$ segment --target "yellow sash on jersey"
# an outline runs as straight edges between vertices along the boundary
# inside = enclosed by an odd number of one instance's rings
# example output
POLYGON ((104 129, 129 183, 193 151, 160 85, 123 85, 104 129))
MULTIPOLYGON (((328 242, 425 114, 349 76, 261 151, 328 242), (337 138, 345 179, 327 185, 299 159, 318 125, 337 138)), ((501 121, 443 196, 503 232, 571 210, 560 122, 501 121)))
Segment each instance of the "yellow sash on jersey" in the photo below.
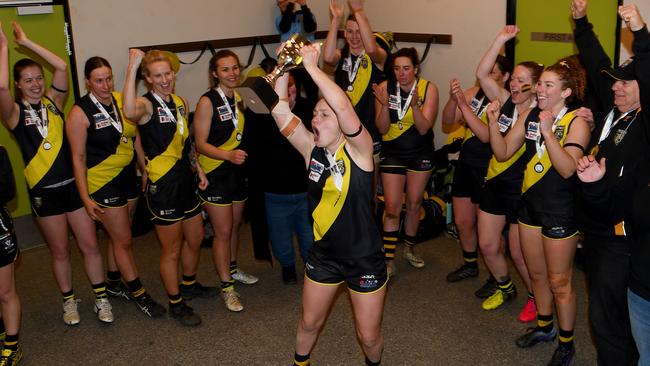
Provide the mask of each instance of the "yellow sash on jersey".
MULTIPOLYGON (((413 115, 412 106, 409 106, 407 111, 402 120, 397 122, 401 122, 402 129, 400 129, 398 123, 390 123, 389 129, 386 134, 382 136, 382 141, 390 141, 396 139, 412 127, 415 123, 413 115)), ((418 83, 417 87, 419 99, 418 103, 422 102, 423 104, 426 97, 426 91, 428 84, 428 80, 420 79, 416 82, 418 83)))
POLYGON ((172 140, 165 151, 147 162, 146 166, 149 179, 154 182, 167 174, 171 168, 175 165, 177 161, 181 159, 185 141, 189 136, 189 130, 186 115, 180 114, 181 105, 184 111, 188 111, 182 99, 174 94, 171 95, 171 96, 176 106, 176 127, 177 131, 172 140), (179 123, 181 116, 184 121, 184 127, 182 137, 178 132, 181 124, 179 123))
MULTIPOLYGON (((360 61, 360 67, 359 67, 355 78, 352 84, 354 90, 350 91, 346 91, 346 93, 351 102, 353 106, 356 106, 363 96, 369 86, 370 79, 372 74, 373 67, 373 62, 369 55, 365 53, 363 55, 358 57, 363 57, 366 61, 360 61), (367 67, 363 67, 364 63, 367 67)), ((354 65, 350 65, 351 69, 354 65)))
POLYGON ((341 159, 344 165, 342 190, 339 192, 335 185, 334 180, 331 176, 327 177, 320 201, 312 213, 313 223, 313 232, 315 241, 321 240, 326 234, 338 217, 344 205, 350 186, 350 179, 352 166, 350 160, 345 151, 345 141, 335 154, 335 159, 338 163, 341 159))
POLYGON ((64 127, 64 122, 61 114, 52 112, 57 110, 55 105, 46 97, 42 97, 41 101, 47 110, 48 126, 48 136, 42 140, 36 153, 26 166, 24 170, 25 177, 28 184, 29 188, 34 188, 49 171, 54 163, 63 145, 64 127), (48 151, 43 146, 46 141, 50 143, 51 147, 48 151))
MULTIPOLYGON (((534 185, 552 168, 552 165, 547 148, 540 159, 536 153, 527 164, 525 169, 523 182, 522 185, 522 193, 525 192, 534 185), (542 163, 543 169, 541 172, 536 172, 535 167, 538 163, 542 163)), ((571 123, 575 117, 575 110, 565 114, 556 126, 554 133, 561 146, 563 146, 571 123)))
POLYGON ((121 92, 113 92, 113 97, 117 103, 116 108, 121 117, 123 131, 122 136, 127 137, 126 142, 122 139, 117 146, 115 152, 98 164, 88 170, 87 174, 88 190, 89 194, 93 194, 115 178, 125 167, 131 163, 134 153, 133 139, 136 134, 136 126, 124 118, 122 106, 121 92))
MULTIPOLYGON (((238 125, 239 131, 234 129, 226 142, 216 148, 223 150, 231 151, 235 149, 240 145, 241 141, 237 141, 237 133, 244 130, 245 120, 244 114, 240 107, 241 98, 238 93, 235 92, 235 103, 238 110, 239 120, 238 125)), ((198 161, 201 167, 205 174, 207 174, 211 172, 223 164, 224 160, 213 159, 207 156, 201 154, 198 158, 198 161)))
POLYGON ((522 144, 518 151, 510 158, 506 161, 502 162, 497 161, 493 154, 490 159, 486 176, 486 180, 489 180, 497 176, 506 170, 516 162, 521 156, 525 151, 525 144, 522 144))

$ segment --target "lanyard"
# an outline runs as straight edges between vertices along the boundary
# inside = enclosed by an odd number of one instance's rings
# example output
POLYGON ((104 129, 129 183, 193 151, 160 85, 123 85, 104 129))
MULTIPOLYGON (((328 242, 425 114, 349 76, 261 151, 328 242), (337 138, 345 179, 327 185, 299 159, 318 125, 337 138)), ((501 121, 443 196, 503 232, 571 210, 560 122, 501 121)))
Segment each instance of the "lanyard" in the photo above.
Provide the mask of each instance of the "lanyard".
POLYGON ((217 91, 223 101, 225 106, 230 114, 233 125, 236 131, 239 133, 238 125, 239 117, 238 109, 235 104, 235 109, 234 113, 226 96, 222 89, 219 87, 217 87, 217 91))
POLYGON ((41 117, 39 117, 35 110, 32 108, 31 104, 24 100, 22 102, 30 116, 35 122, 38 130, 43 139, 47 138, 48 132, 49 122, 47 116, 47 109, 40 103, 40 109, 41 117))
POLYGON ((399 82, 396 83, 397 87, 397 108, 398 120, 401 121, 407 112, 410 105, 415 88, 419 81, 416 79, 413 84, 403 107, 402 105, 401 90, 399 82))
POLYGON ((325 150, 325 154, 329 163, 329 167, 328 168, 333 179, 335 185, 338 191, 341 192, 343 183, 343 177, 335 159, 336 153, 344 146, 343 142, 336 151, 335 154, 331 154, 326 148, 325 150))
MULTIPOLYGON (((541 159, 545 151, 545 142, 541 141, 541 121, 539 122, 538 131, 538 136, 535 143, 536 144, 537 156, 541 159)), ((552 130, 554 133, 558 122, 562 119, 568 110, 568 108, 564 107, 555 118, 555 119, 552 125, 552 130)))
POLYGON ((615 121, 613 120, 614 116, 614 109, 611 110, 607 116, 604 124, 603 129, 599 138, 599 144, 608 137, 611 131, 618 122, 625 117, 630 113, 636 110, 636 108, 628 111, 620 115, 615 121))
MULTIPOLYGON (((174 123, 179 125, 178 131, 181 136, 184 134, 184 121, 183 116, 179 114, 180 119, 177 121, 175 117, 174 117, 166 103, 165 103, 161 97, 157 95, 155 91, 152 91, 152 94, 156 100, 163 109, 168 118, 174 123)), ((178 110, 179 106, 177 106, 178 110)))
POLYGON ((115 108, 112 98, 111 99, 111 105, 114 114, 118 120, 117 121, 109 114, 101 103, 97 99, 92 92, 89 95, 90 99, 103 115, 121 135, 123 131, 123 127, 121 123, 120 118, 115 108))
POLYGON ((357 58, 352 68, 352 56, 351 54, 346 57, 345 62, 348 66, 347 72, 348 76, 348 80, 350 84, 352 84, 356 78, 357 73, 362 60, 365 56, 365 49, 357 58))

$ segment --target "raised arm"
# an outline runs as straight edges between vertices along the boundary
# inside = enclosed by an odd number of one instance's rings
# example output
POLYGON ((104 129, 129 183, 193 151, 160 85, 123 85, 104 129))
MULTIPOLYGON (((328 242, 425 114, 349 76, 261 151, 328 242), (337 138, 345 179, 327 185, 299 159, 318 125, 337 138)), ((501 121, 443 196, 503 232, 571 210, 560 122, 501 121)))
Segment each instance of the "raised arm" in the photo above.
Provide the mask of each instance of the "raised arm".
POLYGON ((540 122, 540 130, 543 137, 545 146, 554 169, 565 179, 571 177, 576 171, 579 159, 583 157, 584 153, 584 149, 588 144, 590 136, 590 130, 586 121, 580 117, 575 117, 572 123, 565 141, 564 146, 561 146, 559 142, 555 137, 551 127, 553 123, 554 118, 551 112, 547 111, 542 111, 539 116, 540 122))
POLYGON ((457 108, 468 126, 481 142, 485 143, 489 142, 490 135, 488 126, 476 115, 468 103, 465 94, 462 89, 460 83, 457 79, 452 79, 451 86, 451 91, 452 97, 449 99, 455 99, 458 106, 457 108))
POLYGON ((310 33, 315 32, 317 27, 316 21, 314 16, 307 4, 307 0, 297 0, 297 2, 300 6, 303 14, 303 27, 305 32, 310 33))
POLYGON ((496 100, 503 104, 508 98, 510 93, 500 85, 494 79, 490 78, 490 74, 502 47, 504 46, 506 42, 514 38, 520 30, 516 25, 506 25, 497 35, 497 36, 480 61, 476 71, 476 75, 482 88, 489 100, 493 101, 496 100))
MULTIPOLYGON (((640 14, 636 5, 631 4, 619 7, 619 13, 634 35, 633 48, 636 57, 635 66, 636 79, 639 85, 640 102, 644 109, 642 112, 646 115, 646 120, 650 120, 647 117, 650 112, 646 109, 650 107, 650 33, 640 14)), ((650 130, 650 126, 646 126, 646 130, 650 130)))
POLYGON ((9 72, 8 49, 8 42, 0 24, 0 117, 3 123, 9 130, 13 130, 17 125, 19 117, 19 108, 12 97, 9 84, 9 72))
POLYGON ((50 87, 45 94, 54 101, 57 107, 61 110, 63 110, 65 99, 68 93, 68 65, 64 60, 54 53, 29 39, 18 23, 14 21, 12 24, 13 31, 16 43, 21 46, 28 48, 46 61, 50 65, 54 68, 54 72, 52 82, 50 87))
POLYGON ((354 15, 359 27, 362 42, 366 53, 370 56, 371 60, 383 70, 384 65, 387 58, 387 54, 385 50, 377 45, 374 35, 367 16, 364 10, 364 0, 348 0, 351 11, 354 15))
POLYGON ((123 104, 123 111, 127 120, 135 122, 137 124, 142 124, 149 120, 153 112, 152 105, 146 99, 136 97, 136 77, 141 62, 144 56, 144 52, 138 49, 130 49, 129 56, 129 62, 128 66, 122 94, 123 104))
POLYGON ((323 61, 330 66, 335 66, 338 62, 341 56, 340 50, 337 49, 338 30, 344 15, 344 10, 342 5, 337 2, 337 0, 330 0, 330 24, 323 48, 323 61))

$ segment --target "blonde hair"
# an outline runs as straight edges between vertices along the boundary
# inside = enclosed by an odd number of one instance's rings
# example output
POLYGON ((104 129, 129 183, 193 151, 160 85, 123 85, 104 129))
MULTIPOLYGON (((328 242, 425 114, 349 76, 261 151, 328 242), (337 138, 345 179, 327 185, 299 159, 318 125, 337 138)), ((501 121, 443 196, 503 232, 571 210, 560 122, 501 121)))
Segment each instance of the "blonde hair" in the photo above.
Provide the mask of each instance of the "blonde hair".
POLYGON ((167 54, 159 50, 151 50, 146 53, 141 62, 140 71, 142 76, 148 76, 149 74, 148 66, 153 63, 160 61, 168 62, 170 69, 173 69, 171 61, 167 55, 167 54))

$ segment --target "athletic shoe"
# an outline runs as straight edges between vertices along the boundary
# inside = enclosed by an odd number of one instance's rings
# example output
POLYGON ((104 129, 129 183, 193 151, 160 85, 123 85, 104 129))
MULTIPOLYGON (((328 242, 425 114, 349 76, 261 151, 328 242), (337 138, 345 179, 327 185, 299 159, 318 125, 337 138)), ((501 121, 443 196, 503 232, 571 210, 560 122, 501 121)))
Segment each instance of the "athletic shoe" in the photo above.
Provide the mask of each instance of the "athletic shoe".
POLYGON ((154 318, 160 318, 165 314, 166 310, 163 306, 158 303, 148 294, 144 293, 143 295, 134 298, 134 302, 139 309, 148 316, 154 318))
POLYGON ((541 342, 551 342, 557 337, 557 331, 554 327, 550 332, 547 333, 543 331, 540 328, 536 327, 534 328, 529 328, 526 334, 519 337, 516 341, 516 345, 521 348, 528 348, 533 346, 541 342))
POLYGON ((178 320, 181 325, 186 326, 197 326, 201 323, 201 319, 198 315, 194 313, 193 309, 189 306, 182 300, 179 305, 170 306, 169 311, 171 317, 178 320))
POLYGON ((572 366, 575 361, 575 348, 573 345, 569 346, 558 345, 553 355, 551 360, 548 364, 548 366, 572 366))
POLYGON ((112 306, 107 298, 101 298, 95 300, 94 311, 97 315, 98 319, 102 322, 107 323, 111 323, 115 320, 112 311, 112 306))
POLYGON ((507 293, 502 290, 499 287, 492 296, 483 301, 482 306, 483 310, 493 310, 498 308, 504 304, 504 303, 512 301, 516 296, 516 288, 512 293, 507 293))
POLYGON ((18 365, 23 356, 22 348, 19 345, 16 350, 4 349, 2 350, 0 358, 0 366, 11 366, 18 365))
POLYGON ((218 288, 216 287, 202 286, 199 282, 195 282, 193 286, 189 287, 181 285, 180 288, 181 297, 185 300, 190 300, 194 298, 212 298, 217 296, 220 292, 218 288))
POLYGON ((395 260, 387 260, 386 263, 387 270, 387 274, 388 278, 391 278, 395 276, 397 271, 396 272, 396 267, 394 261, 395 260))
POLYGON ((243 284, 247 284, 248 285, 257 283, 259 280, 258 278, 239 269, 237 269, 239 270, 231 275, 231 276, 234 280, 239 282, 243 284))
POLYGON ((469 278, 473 277, 477 277, 479 273, 478 267, 470 265, 465 263, 447 275, 446 280, 449 282, 457 282, 469 278))
POLYGON ((106 290, 109 295, 109 296, 113 297, 122 298, 127 300, 131 300, 131 297, 126 287, 122 281, 118 281, 114 285, 109 282, 107 282, 106 290))
POLYGON ((243 310, 243 306, 240 301, 239 296, 239 295, 236 291, 232 290, 228 291, 226 291, 221 293, 221 295, 223 299, 228 310, 232 311, 233 312, 239 312, 243 310))
POLYGON ((498 287, 495 278, 491 275, 486 281, 482 287, 475 291, 474 295, 479 298, 485 299, 488 298, 493 295, 498 287))
POLYGON ((284 284, 287 285, 292 285, 297 284, 297 279, 295 265, 290 265, 292 266, 282 267, 282 279, 284 284))
POLYGON ((80 321, 80 317, 78 312, 78 308, 77 303, 78 305, 79 300, 75 299, 71 299, 63 302, 63 320, 65 324, 70 325, 77 325, 80 321))
POLYGON ((404 249, 404 256, 411 266, 415 267, 416 268, 420 268, 424 267, 425 263, 424 261, 419 255, 415 254, 414 250, 415 249, 411 246, 406 245, 404 249))
POLYGON ((535 320, 536 320, 537 313, 535 300, 532 298, 528 298, 528 299, 518 318, 520 322, 525 322, 523 323, 531 322, 535 320))
POLYGON ((458 242, 459 240, 459 236, 456 227, 454 223, 449 223, 451 224, 446 225, 445 232, 445 236, 458 242))

